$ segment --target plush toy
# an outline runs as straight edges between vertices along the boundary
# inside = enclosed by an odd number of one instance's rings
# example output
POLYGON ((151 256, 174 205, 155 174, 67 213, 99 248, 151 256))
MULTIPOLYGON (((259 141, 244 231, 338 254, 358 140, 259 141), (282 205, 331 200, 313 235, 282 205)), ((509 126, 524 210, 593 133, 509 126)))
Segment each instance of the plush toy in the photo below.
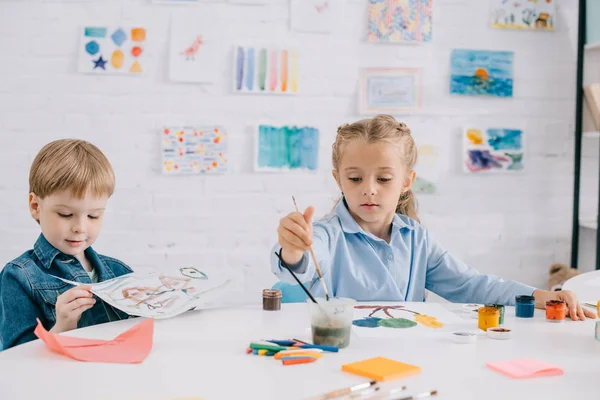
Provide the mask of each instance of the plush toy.
POLYGON ((570 268, 564 264, 560 264, 556 263, 551 266, 549 270, 549 274, 548 285, 550 291, 558 291, 562 290, 562 285, 569 279, 579 274, 578 270, 574 268, 570 268))

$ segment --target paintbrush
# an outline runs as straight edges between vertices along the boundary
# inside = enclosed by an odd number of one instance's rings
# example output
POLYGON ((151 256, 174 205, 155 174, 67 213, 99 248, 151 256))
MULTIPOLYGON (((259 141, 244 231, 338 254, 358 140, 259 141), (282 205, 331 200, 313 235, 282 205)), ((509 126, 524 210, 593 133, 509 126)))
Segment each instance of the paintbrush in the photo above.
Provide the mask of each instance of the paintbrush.
POLYGON ((282 257, 279 253, 275 252, 275 254, 279 259, 282 266, 288 270, 293 277, 301 287, 307 295, 313 302, 313 303, 317 303, 316 299, 315 299, 305 286, 301 282, 291 269, 285 262, 282 257))
MULTIPOLYGON (((320 281, 324 291, 326 299, 326 301, 329 301, 329 297, 328 290, 327 290, 325 282, 324 282, 320 268, 313 250, 311 245, 309 248, 309 250, 312 258, 315 265, 316 270, 319 277, 319 281, 320 281)), ((294 196, 292 196, 293 201, 295 208, 297 212, 300 212, 298 205, 294 196)))
POLYGON ((425 392, 418 394, 410 396, 402 397, 396 397, 389 400, 414 400, 428 397, 437 395, 437 390, 430 390, 432 391, 425 392))

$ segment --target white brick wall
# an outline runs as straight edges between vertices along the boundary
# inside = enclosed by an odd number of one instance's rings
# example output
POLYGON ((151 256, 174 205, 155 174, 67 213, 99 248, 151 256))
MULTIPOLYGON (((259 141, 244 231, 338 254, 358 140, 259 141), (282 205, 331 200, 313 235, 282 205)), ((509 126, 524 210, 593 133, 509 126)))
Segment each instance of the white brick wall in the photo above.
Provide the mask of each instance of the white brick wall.
POLYGON ((424 109, 422 115, 401 117, 410 126, 432 126, 436 135, 450 136, 449 167, 435 196, 419 196, 422 220, 443 245, 478 269, 544 287, 550 262, 569 260, 573 162, 572 155, 576 54, 577 0, 560 0, 557 32, 522 32, 493 30, 488 27, 488 0, 435 0, 433 43, 421 46, 378 46, 365 43, 367 0, 342 0, 343 8, 333 35, 301 34, 288 31, 288 0, 264 0, 262 5, 235 5, 223 0, 206 1, 194 6, 156 6, 148 0, 42 1, 0 0, 0 129, 4 143, 0 148, 0 260, 4 263, 31 247, 39 231, 26 206, 28 169, 35 154, 47 141, 63 137, 80 137, 94 142, 108 155, 117 173, 117 190, 109 205, 104 230, 95 247, 98 251, 120 258, 136 269, 189 264, 227 267, 244 274, 248 290, 260 289, 276 281, 269 273, 268 259, 279 217, 292 210, 291 195, 296 195, 301 206, 316 205, 318 214, 329 212, 338 193, 330 174, 330 148, 337 125, 358 119, 356 94, 359 67, 396 66, 424 68, 424 109), (230 92, 232 46, 239 40, 293 42, 302 52, 301 95, 294 97, 233 96, 230 92), (231 174, 219 177, 161 177, 157 129, 168 122, 203 122, 224 124, 230 135, 231 174), (149 31, 147 74, 142 77, 85 76, 75 72, 79 25, 96 22, 107 24, 126 22, 146 24, 149 31), (182 13, 204 15, 223 28, 223 71, 214 85, 187 85, 167 82, 167 55, 169 15, 182 13), (252 138, 248 126, 263 118, 284 121, 288 118, 318 125, 322 133, 319 174, 256 174, 252 172, 252 138), (461 126, 469 121, 523 127, 528 137, 527 171, 523 175, 488 177, 461 175, 459 138, 461 126), (449 55, 452 48, 515 50, 515 98, 507 99, 452 97, 448 93, 449 55))

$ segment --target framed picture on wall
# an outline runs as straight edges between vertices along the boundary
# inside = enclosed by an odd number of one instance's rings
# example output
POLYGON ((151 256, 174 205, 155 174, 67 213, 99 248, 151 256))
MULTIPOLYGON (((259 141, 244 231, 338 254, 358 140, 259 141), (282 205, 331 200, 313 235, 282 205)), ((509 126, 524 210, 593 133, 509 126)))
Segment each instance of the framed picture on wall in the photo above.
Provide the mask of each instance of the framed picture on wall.
POLYGON ((362 114, 403 114, 416 112, 420 110, 422 105, 421 92, 421 69, 397 68, 366 68, 361 71, 359 98, 359 112, 362 114))

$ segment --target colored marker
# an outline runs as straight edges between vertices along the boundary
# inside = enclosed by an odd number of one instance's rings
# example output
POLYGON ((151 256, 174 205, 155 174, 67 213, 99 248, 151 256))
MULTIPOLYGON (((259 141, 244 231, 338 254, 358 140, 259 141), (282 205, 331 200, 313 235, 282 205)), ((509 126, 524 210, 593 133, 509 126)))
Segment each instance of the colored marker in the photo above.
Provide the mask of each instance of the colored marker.
POLYGON ((340 348, 333 346, 319 345, 303 344, 296 347, 307 349, 319 349, 323 350, 327 352, 338 352, 340 348))
POLYGON ((309 363, 315 362, 318 359, 311 357, 284 357, 286 358, 282 358, 282 364, 285 365, 291 365, 309 363))

